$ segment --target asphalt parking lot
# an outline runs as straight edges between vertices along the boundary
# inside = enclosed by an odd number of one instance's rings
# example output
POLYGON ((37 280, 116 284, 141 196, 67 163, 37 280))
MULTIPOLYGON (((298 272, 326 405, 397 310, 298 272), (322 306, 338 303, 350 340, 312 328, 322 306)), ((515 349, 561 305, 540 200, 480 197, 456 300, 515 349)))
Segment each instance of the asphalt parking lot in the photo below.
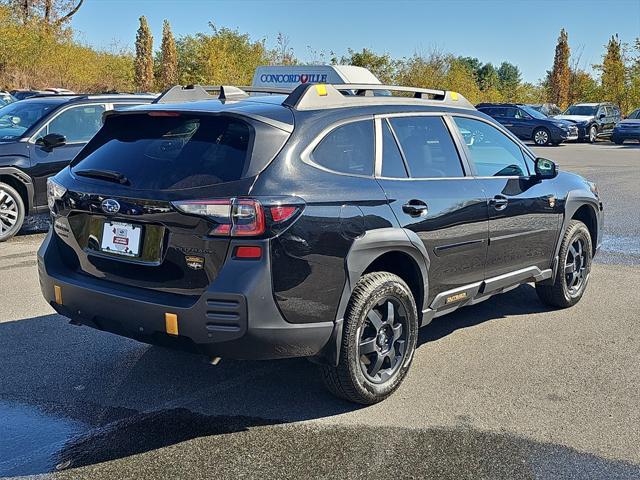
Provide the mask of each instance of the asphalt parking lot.
POLYGON ((594 266, 585 298, 571 310, 554 311, 541 306, 530 284, 439 319, 422 330, 412 369, 399 391, 383 403, 365 409, 337 400, 325 391, 313 365, 304 360, 261 362, 223 361, 215 368, 196 356, 147 345, 84 327, 71 326, 51 309, 40 296, 34 254, 44 235, 45 218, 32 219, 23 233, 0 247, 0 477, 39 475, 57 478, 390 478, 507 478, 511 479, 592 478, 640 479, 640 204, 640 145, 630 143, 621 147, 603 142, 536 149, 537 153, 557 161, 562 169, 575 171, 598 183, 606 208, 605 241, 594 266))

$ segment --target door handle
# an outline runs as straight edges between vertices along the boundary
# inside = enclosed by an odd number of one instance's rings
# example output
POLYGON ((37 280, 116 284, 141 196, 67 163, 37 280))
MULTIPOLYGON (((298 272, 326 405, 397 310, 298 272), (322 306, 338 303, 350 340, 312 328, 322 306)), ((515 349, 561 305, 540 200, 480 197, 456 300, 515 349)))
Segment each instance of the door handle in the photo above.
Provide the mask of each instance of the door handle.
POLYGON ((496 195, 494 198, 489 201, 489 204, 493 206, 495 210, 504 210, 508 204, 508 200, 507 197, 500 195, 496 195))
POLYGON ((403 212, 413 217, 417 217, 425 215, 428 211, 428 207, 426 203, 420 200, 413 199, 408 202, 402 206, 403 212))

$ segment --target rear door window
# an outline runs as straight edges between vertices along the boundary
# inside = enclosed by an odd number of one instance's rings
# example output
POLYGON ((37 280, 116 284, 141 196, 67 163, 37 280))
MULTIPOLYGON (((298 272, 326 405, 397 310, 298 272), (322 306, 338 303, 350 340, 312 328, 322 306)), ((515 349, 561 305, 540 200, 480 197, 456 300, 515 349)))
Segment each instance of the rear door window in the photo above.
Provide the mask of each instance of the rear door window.
POLYGON ((449 131, 441 117, 437 116, 422 117, 418 116, 408 116, 391 118, 390 123, 397 137, 409 171, 409 175, 413 178, 427 178, 464 177, 464 172, 460 158, 449 131))
POLYGON ((164 189, 169 190, 191 188, 239 180, 245 175, 249 163, 254 130, 252 126, 239 119, 221 116, 197 116, 193 115, 161 116, 152 116, 145 114, 125 114, 111 117, 104 127, 73 163, 73 170, 97 169, 115 171, 125 176, 134 189, 164 189))
POLYGON ((75 106, 64 111, 54 118, 39 135, 41 137, 47 134, 59 134, 65 136, 67 144, 88 142, 102 126, 102 116, 106 109, 105 105, 101 104, 92 104, 88 105, 75 106))
POLYGON ((347 174, 372 176, 374 167, 374 129, 373 120, 365 120, 350 123, 337 127, 325 136, 310 155, 312 161, 318 165, 333 171, 347 174))

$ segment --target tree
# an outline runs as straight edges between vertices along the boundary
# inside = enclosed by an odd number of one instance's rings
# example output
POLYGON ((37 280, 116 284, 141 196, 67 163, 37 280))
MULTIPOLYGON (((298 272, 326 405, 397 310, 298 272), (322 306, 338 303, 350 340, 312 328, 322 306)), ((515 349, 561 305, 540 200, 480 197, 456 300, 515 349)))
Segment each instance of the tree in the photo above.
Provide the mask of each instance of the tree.
POLYGON ((493 89, 497 89, 499 85, 499 78, 497 72, 495 68, 491 63, 487 63, 480 68, 477 73, 478 81, 479 86, 482 91, 485 91, 493 89))
POLYGON ((212 34, 200 33, 180 37, 176 43, 180 78, 178 83, 185 84, 214 84, 222 85, 227 84, 246 85, 251 83, 255 70, 259 65, 268 65, 271 59, 270 54, 265 47, 265 41, 252 41, 249 36, 227 28, 218 28, 211 24, 212 34))
POLYGON ((342 56, 339 63, 344 64, 358 66, 366 68, 372 72, 382 83, 392 83, 395 77, 396 64, 387 53, 383 54, 377 54, 371 50, 364 48, 360 51, 355 51, 349 48, 347 56, 342 56))
POLYGON ((602 94, 604 99, 612 102, 618 105, 625 111, 628 109, 628 105, 626 91, 626 83, 625 79, 626 75, 625 62, 623 55, 622 45, 617 35, 613 35, 610 39, 606 47, 606 52, 604 56, 602 65, 595 66, 602 71, 601 78, 602 94))
POLYGON ((160 84, 161 88, 165 89, 177 84, 178 82, 178 65, 176 43, 168 20, 164 20, 163 27, 163 31, 160 56, 160 84))
POLYGON ((548 86, 549 90, 549 94, 548 98, 551 103, 554 103, 563 108, 567 107, 569 103, 570 83, 570 78, 571 74, 569 66, 570 49, 568 43, 568 36, 565 30, 561 29, 555 51, 554 64, 549 76, 548 86))
POLYGON ((298 62, 294 54, 293 49, 289 45, 290 41, 288 36, 287 36, 280 31, 277 36, 276 43, 276 48, 272 51, 273 60, 273 64, 280 65, 296 65, 298 62))
POLYGON ((72 16, 76 14, 84 2, 84 0, 5 0, 1 2, 12 9, 14 14, 25 24, 33 21, 42 22, 50 26, 59 26, 70 20, 72 16))
POLYGON ((135 71, 134 81, 137 89, 143 92, 148 92, 153 90, 154 77, 153 60, 153 38, 145 16, 141 16, 139 20, 140 24, 139 29, 137 30, 135 47, 136 53, 134 65, 135 71))
POLYGON ((518 67, 508 62, 503 62, 497 71, 498 83, 498 88, 505 101, 514 101, 517 95, 517 91, 521 81, 521 74, 518 67))

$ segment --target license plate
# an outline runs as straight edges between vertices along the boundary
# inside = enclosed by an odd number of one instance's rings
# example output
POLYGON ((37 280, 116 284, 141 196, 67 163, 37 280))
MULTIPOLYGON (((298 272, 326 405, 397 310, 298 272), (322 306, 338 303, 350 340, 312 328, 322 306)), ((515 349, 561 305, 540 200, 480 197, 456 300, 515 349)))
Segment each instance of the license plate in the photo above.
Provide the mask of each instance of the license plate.
POLYGON ((101 246, 101 250, 105 252, 132 257, 138 256, 140 252, 140 243, 142 230, 142 226, 125 223, 106 221, 103 227, 103 232, 101 246))

